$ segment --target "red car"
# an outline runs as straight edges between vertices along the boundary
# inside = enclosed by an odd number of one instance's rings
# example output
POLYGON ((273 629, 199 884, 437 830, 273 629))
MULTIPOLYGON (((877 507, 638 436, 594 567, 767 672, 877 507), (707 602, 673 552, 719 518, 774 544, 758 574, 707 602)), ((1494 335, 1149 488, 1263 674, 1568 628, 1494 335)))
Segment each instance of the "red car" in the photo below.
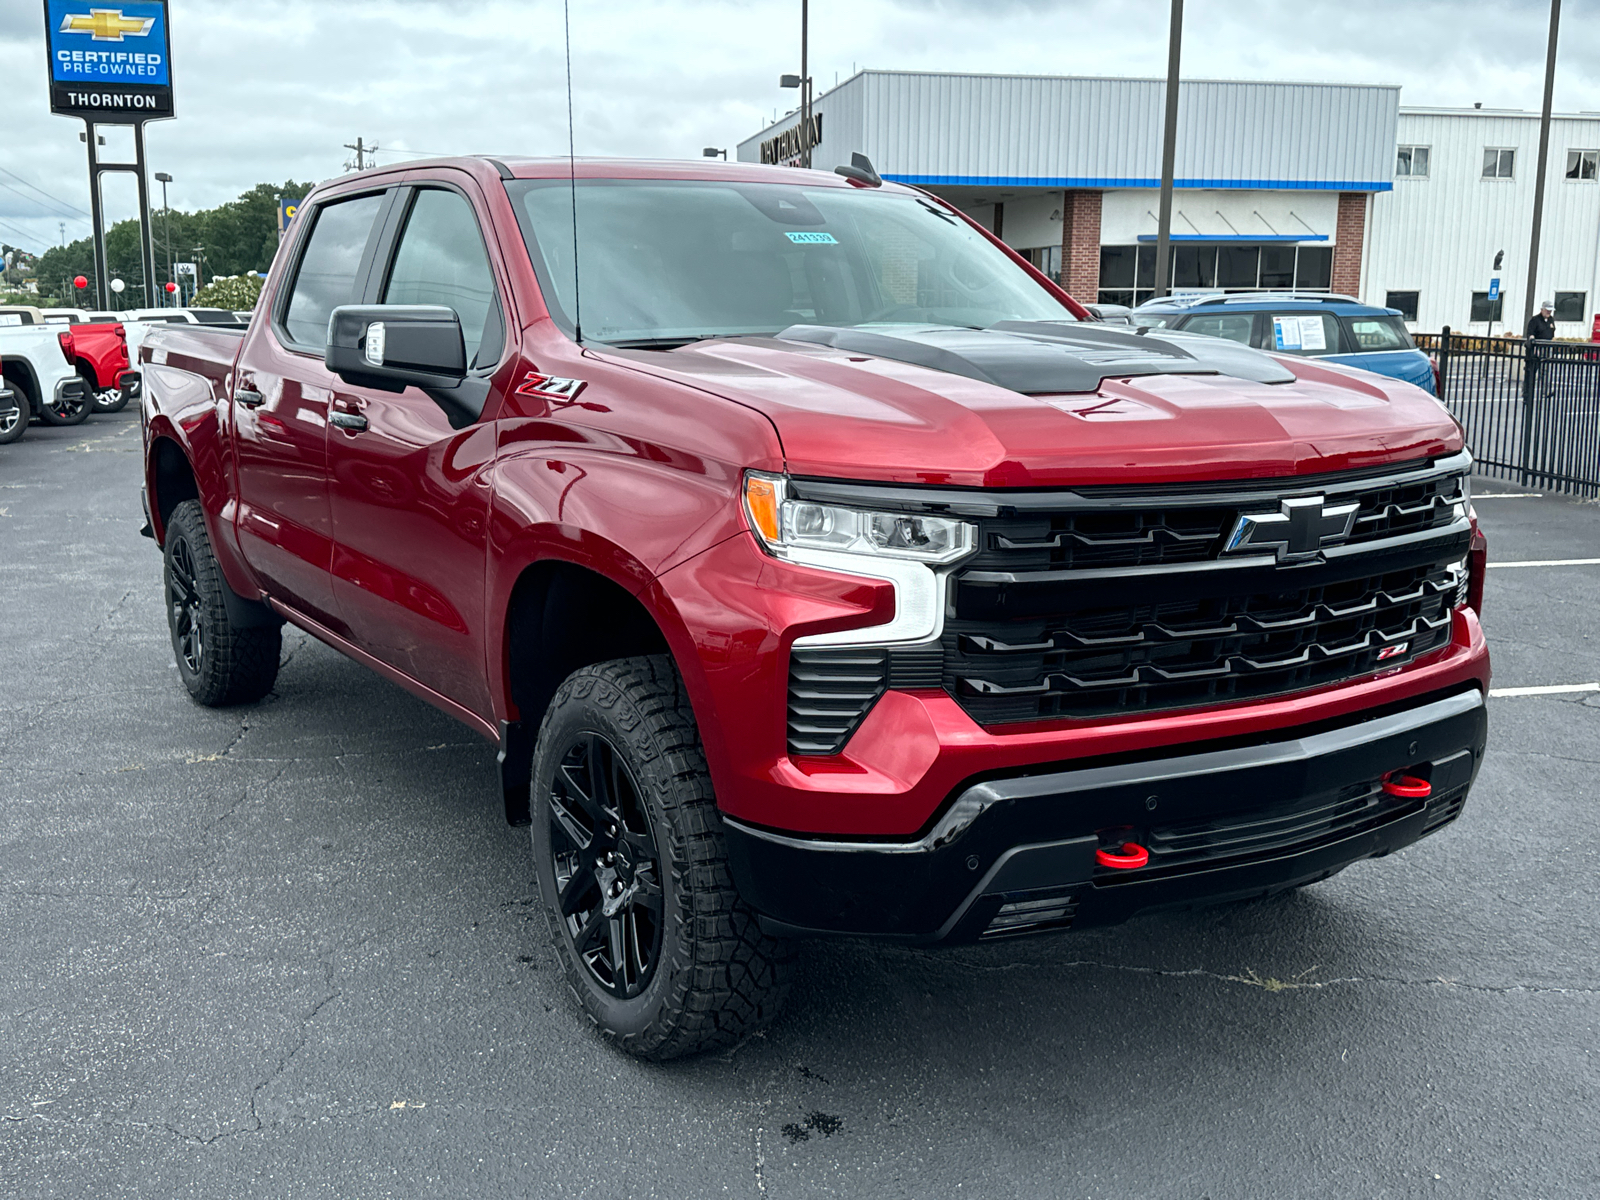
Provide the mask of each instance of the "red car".
POLYGON ((406 164, 327 183, 307 199, 246 332, 159 327, 141 348, 148 529, 165 552, 167 605, 180 677, 201 704, 250 703, 273 687, 286 620, 444 710, 498 746, 507 817, 530 824, 551 939, 586 1012, 608 1038, 656 1059, 735 1041, 773 1016, 789 978, 792 938, 826 932, 945 944, 1117 921, 1150 909, 1292 889, 1407 845, 1456 818, 1484 753, 1489 659, 1477 616, 1485 564, 1459 426, 1424 390, 1203 337, 1107 327, 985 231, 937 197, 882 182, 864 159, 834 175, 731 163, 550 160, 468 158, 406 164))

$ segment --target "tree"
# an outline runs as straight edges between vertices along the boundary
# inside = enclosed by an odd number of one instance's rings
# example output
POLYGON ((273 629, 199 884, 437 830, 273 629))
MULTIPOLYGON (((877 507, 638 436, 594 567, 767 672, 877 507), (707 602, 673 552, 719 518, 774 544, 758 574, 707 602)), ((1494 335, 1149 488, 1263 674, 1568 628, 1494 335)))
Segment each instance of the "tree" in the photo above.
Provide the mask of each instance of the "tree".
MULTIPOLYGON (((191 212, 154 210, 151 215, 157 299, 143 300, 143 276, 137 220, 126 220, 111 226, 105 235, 109 276, 122 278, 127 284, 122 307, 160 304, 161 287, 168 279, 169 249, 171 261, 194 261, 196 247, 203 247, 201 269, 204 277, 241 275, 250 271, 267 272, 278 246, 275 197, 301 199, 313 185, 289 180, 281 184, 261 183, 216 208, 191 212)), ((72 289, 71 280, 79 274, 93 279, 93 247, 88 237, 61 247, 53 247, 40 256, 37 269, 40 290, 68 305, 92 303, 92 287, 87 296, 72 289)))
POLYGON ((253 309, 259 297, 262 287, 262 278, 258 275, 241 275, 221 279, 210 283, 198 290, 191 303, 197 307, 213 307, 236 311, 253 309))

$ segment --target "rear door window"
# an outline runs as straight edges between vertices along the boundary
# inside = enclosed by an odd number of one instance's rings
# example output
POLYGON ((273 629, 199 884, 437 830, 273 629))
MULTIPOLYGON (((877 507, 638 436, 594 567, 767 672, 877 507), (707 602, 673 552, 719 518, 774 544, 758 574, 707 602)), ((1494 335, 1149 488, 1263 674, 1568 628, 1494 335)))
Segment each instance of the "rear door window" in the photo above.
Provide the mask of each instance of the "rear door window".
POLYGON ((295 345, 319 349, 325 345, 329 317, 334 307, 359 302, 361 266, 384 196, 373 194, 320 206, 315 215, 315 223, 299 266, 283 320, 284 330, 295 345))
POLYGON ((1192 316, 1182 326, 1182 332, 1225 338, 1250 346, 1254 321, 1253 313, 1209 313, 1192 316))
POLYGON ((485 247, 470 203, 457 192, 425 188, 417 193, 397 248, 381 302, 390 304, 447 306, 456 312, 461 324, 467 360, 476 367, 491 366, 498 361, 502 343, 495 286, 485 247))
POLYGON ((1342 353, 1339 322, 1333 314, 1312 312, 1271 313, 1265 348, 1274 352, 1313 356, 1342 353))
POLYGON ((1373 352, 1414 349, 1415 345, 1400 318, 1386 315, 1373 317, 1344 317, 1344 323, 1357 352, 1373 352))

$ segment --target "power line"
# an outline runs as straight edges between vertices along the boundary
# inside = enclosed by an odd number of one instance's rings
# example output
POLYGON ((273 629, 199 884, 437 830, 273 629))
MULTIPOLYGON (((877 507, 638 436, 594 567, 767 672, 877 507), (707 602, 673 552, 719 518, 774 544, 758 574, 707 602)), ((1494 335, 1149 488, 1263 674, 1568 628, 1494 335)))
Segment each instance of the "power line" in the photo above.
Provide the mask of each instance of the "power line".
MULTIPOLYGON (((370 146, 366 146, 362 137, 358 136, 357 142, 344 144, 346 148, 355 151, 355 160, 347 160, 344 165, 345 170, 365 171, 369 165, 366 160, 366 155, 376 155, 380 148, 376 143, 370 146)), ((375 162, 370 165, 376 166, 375 162)))
POLYGON ((371 154, 383 153, 406 154, 412 154, 427 157, 455 157, 455 155, 445 152, 437 152, 418 149, 383 148, 374 145, 366 151, 371 154))
MULTIPOLYGON (((14 234, 26 238, 30 241, 36 241, 34 235, 28 234, 17 227, 0 220, 0 227, 10 230, 14 234)), ((32 254, 40 253, 33 251, 27 251, 32 254)), ((17 249, 24 249, 18 245, 17 249)))
MULTIPOLYGON (((16 194, 22 198, 44 209, 49 216, 59 218, 64 215, 60 212, 45 205, 35 197, 31 196, 3 180, 0 180, 0 188, 4 188, 16 194)), ((71 220, 88 220, 88 218, 74 217, 67 214, 71 220)))
POLYGON ((83 210, 39 188, 20 175, 0 165, 0 171, 56 203, 89 220, 89 214, 83 210))

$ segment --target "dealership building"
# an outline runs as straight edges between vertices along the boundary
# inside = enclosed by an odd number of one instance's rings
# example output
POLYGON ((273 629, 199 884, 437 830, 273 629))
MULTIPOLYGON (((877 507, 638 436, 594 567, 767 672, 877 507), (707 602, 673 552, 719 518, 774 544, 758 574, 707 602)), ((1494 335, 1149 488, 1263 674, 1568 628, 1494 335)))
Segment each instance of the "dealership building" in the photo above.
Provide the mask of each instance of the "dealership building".
MULTIPOLYGON (((1242 292, 1291 288, 1347 294, 1403 310, 1412 329, 1496 332, 1522 318, 1539 124, 1536 112, 1401 108, 1399 86, 1186 80, 1180 87, 1171 284, 1175 289, 1242 292), (1498 302, 1488 301, 1494 278, 1500 279, 1498 302)), ((864 152, 885 179, 922 186, 952 201, 1084 300, 1135 305, 1153 294, 1164 100, 1162 80, 1008 76, 862 71, 813 102, 813 167, 827 171, 864 152)), ((1559 115, 1552 123, 1537 298, 1555 300, 1559 337, 1588 337, 1600 281, 1600 114, 1559 115)), ((738 145, 739 160, 795 163, 804 138, 795 112, 738 145)))

